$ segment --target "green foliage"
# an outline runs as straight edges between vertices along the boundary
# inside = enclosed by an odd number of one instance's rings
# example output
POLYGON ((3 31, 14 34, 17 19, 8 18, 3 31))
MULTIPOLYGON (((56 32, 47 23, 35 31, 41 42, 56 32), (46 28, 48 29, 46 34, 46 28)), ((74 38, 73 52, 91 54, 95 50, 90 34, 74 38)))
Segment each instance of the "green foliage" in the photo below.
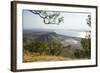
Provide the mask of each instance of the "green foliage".
POLYGON ((28 50, 29 52, 34 54, 45 55, 57 56, 61 55, 60 56, 72 58, 90 58, 91 56, 91 39, 90 38, 86 39, 87 38, 81 38, 80 42, 82 47, 79 49, 80 48, 76 49, 75 49, 68 51, 64 52, 64 50, 63 46, 60 42, 54 41, 45 42, 47 41, 32 40, 29 44, 29 41, 28 43, 24 45, 24 50, 28 50))
POLYGON ((75 57, 80 58, 85 58, 86 56, 85 50, 81 49, 76 49, 74 52, 75 57))
POLYGON ((59 42, 51 41, 53 42, 49 43, 49 49, 50 47, 49 52, 49 53, 53 55, 60 55, 62 51, 63 48, 62 44, 58 43, 59 42))
POLYGON ((88 15, 87 22, 88 26, 91 27, 91 15, 88 15))
MULTIPOLYGON (((74 55, 78 58, 82 58, 80 57, 85 58, 90 58, 91 56, 91 40, 90 36, 92 35, 88 34, 87 36, 89 37, 83 38, 82 37, 80 42, 82 47, 81 49, 76 49, 74 53, 74 55)), ((86 18, 87 22, 87 24, 90 28, 91 26, 91 15, 88 15, 87 20, 86 18)))
POLYGON ((46 55, 44 54, 49 55, 60 55, 63 47, 62 48, 62 44, 59 43, 54 41, 47 42, 43 41, 45 42, 42 41, 34 40, 32 42, 25 45, 24 48, 25 49, 32 53, 40 53, 40 55, 46 55))
POLYGON ((44 24, 61 24, 59 23, 64 22, 64 18, 65 17, 61 16, 60 12, 55 11, 51 11, 39 10, 29 10, 30 12, 39 16, 43 19, 44 24))
POLYGON ((86 39, 87 38, 81 38, 81 44, 84 49, 90 49, 91 47, 91 39, 90 38, 86 39))
POLYGON ((87 38, 81 38, 81 42, 80 40, 82 47, 81 49, 76 49, 74 52, 75 57, 80 58, 90 58, 91 56, 91 39, 90 38, 86 39, 87 38))
POLYGON ((75 59, 74 50, 69 50, 71 51, 64 51, 66 52, 63 51, 61 55, 64 57, 71 58, 73 59, 74 57, 75 59))

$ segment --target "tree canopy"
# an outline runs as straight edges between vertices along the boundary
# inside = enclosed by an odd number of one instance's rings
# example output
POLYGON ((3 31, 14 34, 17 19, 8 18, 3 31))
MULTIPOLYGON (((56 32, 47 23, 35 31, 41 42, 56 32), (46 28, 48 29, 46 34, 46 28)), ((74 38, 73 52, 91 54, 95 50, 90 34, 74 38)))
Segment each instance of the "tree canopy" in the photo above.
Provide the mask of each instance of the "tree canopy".
POLYGON ((87 23, 90 28, 91 26, 91 15, 88 15, 87 19, 87 23))
POLYGON ((30 12, 37 15, 43 19, 43 23, 48 24, 61 24, 59 23, 64 22, 64 18, 65 17, 61 16, 60 12, 56 11, 52 11, 38 10, 29 10, 30 12))

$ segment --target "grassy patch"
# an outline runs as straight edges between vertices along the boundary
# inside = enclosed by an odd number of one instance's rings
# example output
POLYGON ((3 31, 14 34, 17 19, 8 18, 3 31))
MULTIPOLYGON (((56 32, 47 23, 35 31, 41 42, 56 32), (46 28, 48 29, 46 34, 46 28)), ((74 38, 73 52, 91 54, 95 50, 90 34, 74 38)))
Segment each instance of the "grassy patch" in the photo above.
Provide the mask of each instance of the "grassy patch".
POLYGON ((70 60, 72 58, 67 58, 62 56, 58 56, 46 55, 39 55, 38 53, 34 53, 32 54, 28 52, 26 52, 25 54, 24 52, 23 61, 24 62, 29 62, 42 61, 57 61, 70 60))

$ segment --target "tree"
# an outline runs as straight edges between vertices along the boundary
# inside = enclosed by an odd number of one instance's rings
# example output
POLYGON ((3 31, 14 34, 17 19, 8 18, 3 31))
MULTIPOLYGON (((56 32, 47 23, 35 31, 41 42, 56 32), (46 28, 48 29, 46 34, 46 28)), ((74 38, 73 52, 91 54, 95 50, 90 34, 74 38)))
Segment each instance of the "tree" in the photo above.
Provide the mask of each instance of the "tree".
POLYGON ((26 50, 30 52, 31 53, 38 53, 40 55, 60 55, 62 51, 63 47, 61 43, 60 45, 60 42, 54 42, 56 41, 48 42, 36 40, 31 41, 33 42, 28 43, 25 45, 24 46, 24 50, 26 50))
POLYGON ((39 16, 42 18, 44 23, 47 24, 61 24, 59 23, 64 22, 64 17, 62 16, 60 16, 60 12, 56 11, 52 11, 38 10, 29 10, 30 12, 39 16))
POLYGON ((91 27, 91 15, 88 15, 88 16, 87 20, 86 18, 88 26, 91 27))
MULTIPOLYGON (((80 44, 81 42, 82 49, 79 49, 75 50, 74 55, 78 58, 90 58, 91 56, 91 31, 87 31, 86 34, 85 38, 81 38, 80 44)), ((87 24, 90 28, 91 26, 91 15, 88 15, 87 20, 86 18, 87 24)))

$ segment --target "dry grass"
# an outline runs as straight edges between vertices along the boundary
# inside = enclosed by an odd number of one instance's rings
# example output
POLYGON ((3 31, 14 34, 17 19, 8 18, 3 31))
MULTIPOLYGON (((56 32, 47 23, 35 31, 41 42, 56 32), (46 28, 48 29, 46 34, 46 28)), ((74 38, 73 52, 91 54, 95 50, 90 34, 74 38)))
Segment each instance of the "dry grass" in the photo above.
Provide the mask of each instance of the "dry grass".
POLYGON ((56 56, 44 55, 32 54, 27 51, 25 53, 24 51, 23 62, 32 62, 45 61, 57 61, 70 60, 70 58, 66 58, 61 56, 56 56))

